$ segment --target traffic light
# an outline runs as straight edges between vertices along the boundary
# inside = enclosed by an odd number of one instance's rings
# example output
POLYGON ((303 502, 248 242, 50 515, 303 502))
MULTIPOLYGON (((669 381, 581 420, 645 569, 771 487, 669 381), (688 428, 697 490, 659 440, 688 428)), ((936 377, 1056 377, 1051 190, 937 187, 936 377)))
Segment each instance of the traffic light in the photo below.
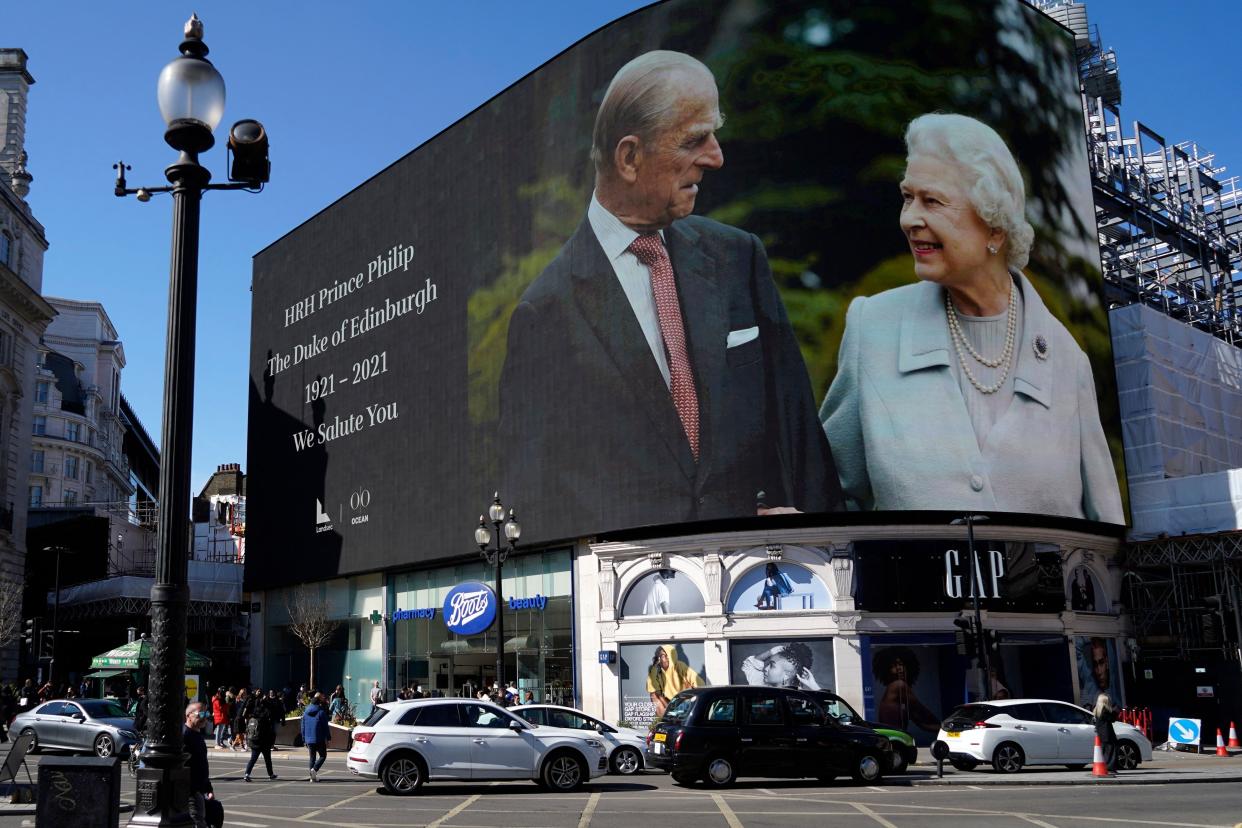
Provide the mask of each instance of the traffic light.
POLYGON ((974 619, 958 617, 952 621, 956 628, 955 635, 956 652, 960 655, 972 656, 976 654, 974 619))
POLYGON ((43 630, 39 637, 39 649, 38 658, 43 659, 50 659, 54 658, 54 653, 55 635, 54 631, 43 630))
POLYGON ((37 623, 34 618, 24 620, 24 624, 22 637, 23 643, 27 649, 33 652, 34 645, 37 639, 37 623))
POLYGON ((990 656, 999 652, 999 648, 1001 640, 1001 635, 999 631, 994 629, 986 629, 983 634, 984 644, 990 656))

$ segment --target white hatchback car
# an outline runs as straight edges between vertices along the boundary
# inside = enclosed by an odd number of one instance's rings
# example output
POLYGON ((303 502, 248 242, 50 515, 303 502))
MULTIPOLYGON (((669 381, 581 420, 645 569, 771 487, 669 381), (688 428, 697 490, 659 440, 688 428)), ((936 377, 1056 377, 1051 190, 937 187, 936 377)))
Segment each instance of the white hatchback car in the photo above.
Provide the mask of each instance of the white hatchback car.
POLYGON ((609 752, 609 766, 612 773, 630 775, 644 768, 645 764, 643 757, 646 747, 646 733, 630 728, 614 726, 573 708, 544 704, 533 704, 514 707, 510 709, 512 713, 537 725, 584 731, 592 731, 598 734, 609 752))
POLYGON ((575 790, 588 780, 608 771, 608 755, 603 741, 595 734, 533 725, 488 702, 463 699, 419 699, 381 704, 352 733, 353 744, 347 756, 347 768, 356 775, 379 779, 390 794, 413 795, 428 779, 483 780, 531 779, 544 786, 561 792, 575 790))
MULTIPOLYGON (((942 723, 938 738, 948 745, 950 763, 959 770, 973 770, 979 763, 991 763, 997 772, 1015 773, 1027 765, 1062 765, 1075 770, 1088 766, 1093 760, 1095 734, 1093 714, 1078 706, 1056 700, 1036 699, 1013 699, 968 704, 957 707, 942 723)), ((1130 725, 1119 722, 1114 725, 1117 742, 1117 767, 1129 770, 1152 758, 1152 745, 1142 732, 1130 725)))

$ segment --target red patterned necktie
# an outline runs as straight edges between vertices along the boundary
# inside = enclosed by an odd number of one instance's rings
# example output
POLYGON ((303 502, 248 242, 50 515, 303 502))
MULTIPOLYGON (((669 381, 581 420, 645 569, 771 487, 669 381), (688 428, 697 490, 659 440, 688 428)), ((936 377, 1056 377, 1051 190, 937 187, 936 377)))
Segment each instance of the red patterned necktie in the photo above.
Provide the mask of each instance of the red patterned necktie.
POLYGON ((699 457, 699 408, 693 373, 689 360, 684 325, 671 262, 661 239, 656 232, 638 236, 628 248, 650 272, 660 330, 668 359, 673 402, 687 437, 696 463, 699 457))

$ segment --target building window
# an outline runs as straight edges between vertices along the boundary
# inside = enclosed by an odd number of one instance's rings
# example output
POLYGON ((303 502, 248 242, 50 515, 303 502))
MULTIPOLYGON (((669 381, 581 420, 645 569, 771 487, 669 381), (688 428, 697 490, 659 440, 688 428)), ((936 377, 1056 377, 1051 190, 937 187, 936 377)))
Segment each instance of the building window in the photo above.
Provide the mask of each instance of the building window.
POLYGON ((93 483, 93 465, 89 460, 84 463, 84 479, 87 484, 93 483))
POLYGON ((43 486, 36 485, 30 487, 30 498, 29 503, 30 507, 41 507, 43 503, 43 486))
POLYGON ((48 404, 50 393, 50 383, 43 381, 39 381, 36 386, 36 392, 35 401, 39 403, 48 404))
POLYGON ((81 429, 80 424, 71 422, 66 424, 65 431, 65 438, 70 441, 75 442, 79 442, 81 429))
POLYGON ((31 471, 35 473, 42 473, 44 470, 45 454, 43 450, 34 450, 32 454, 31 471))
POLYGON ((78 494, 76 490, 70 489, 65 489, 63 495, 63 505, 69 506, 76 505, 78 494))
POLYGON ((47 418, 43 415, 35 415, 33 419, 33 434, 38 435, 46 435, 47 418))
POLYGON ((0 330, 0 365, 10 365, 12 354, 12 334, 5 330, 0 330))
POLYGON ((6 230, 0 233, 0 264, 10 265, 12 249, 12 238, 6 230))
POLYGON ((79 466, 79 458, 71 456, 65 457, 64 468, 64 477, 75 480, 78 478, 79 466))

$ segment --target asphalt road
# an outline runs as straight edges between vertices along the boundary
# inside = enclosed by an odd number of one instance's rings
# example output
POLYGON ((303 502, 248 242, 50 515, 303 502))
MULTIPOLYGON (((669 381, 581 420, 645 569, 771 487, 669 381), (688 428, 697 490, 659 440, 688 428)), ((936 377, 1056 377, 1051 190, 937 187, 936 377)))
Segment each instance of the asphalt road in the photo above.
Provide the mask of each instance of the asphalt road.
MULTIPOLYGON (((242 828, 287 828, 301 824, 347 828, 426 826, 437 828, 667 828, 754 828, 820 825, 867 828, 1011 828, 1062 828, 1134 826, 1242 826, 1242 799, 1238 783, 1020 787, 958 785, 929 788, 911 787, 896 780, 874 787, 777 780, 744 781, 724 793, 677 786, 664 774, 644 773, 630 778, 604 777, 572 795, 549 794, 530 782, 461 784, 431 783, 414 797, 387 796, 374 781, 362 781, 344 769, 344 753, 332 752, 318 784, 308 782, 304 753, 288 750, 274 754, 278 781, 267 780, 260 761, 254 783, 241 781, 246 756, 214 751, 210 754, 214 788, 226 811, 226 825, 242 828)), ((0 828, 20 828, 22 817, 0 815, 0 828)), ((134 782, 124 775, 121 798, 132 802, 134 782)))

